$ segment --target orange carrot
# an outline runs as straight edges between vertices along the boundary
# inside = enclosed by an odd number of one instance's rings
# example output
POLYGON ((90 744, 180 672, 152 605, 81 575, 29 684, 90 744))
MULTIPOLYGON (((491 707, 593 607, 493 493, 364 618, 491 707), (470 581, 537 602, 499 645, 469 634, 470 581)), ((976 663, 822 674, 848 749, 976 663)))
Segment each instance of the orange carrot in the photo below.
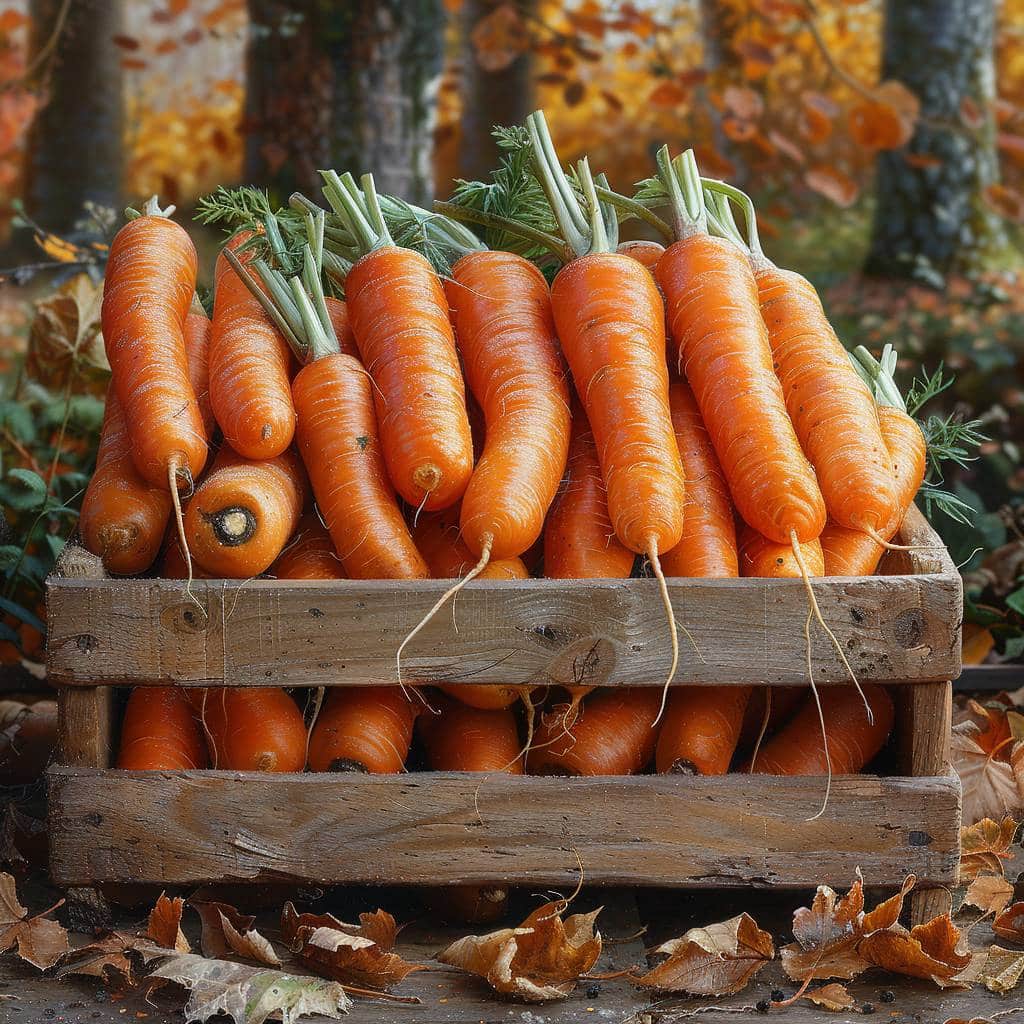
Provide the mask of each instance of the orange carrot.
POLYGON ((531 774, 577 776, 636 774, 645 767, 653 755, 658 733, 653 727, 659 714, 661 695, 656 687, 620 688, 603 688, 586 698, 577 719, 567 729, 562 713, 542 715, 541 726, 527 756, 527 771, 531 774))
POLYGON ((149 484, 176 492, 180 481, 187 488, 197 479, 207 460, 207 440, 195 392, 189 379, 184 330, 195 287, 197 261, 195 249, 187 233, 159 210, 154 196, 144 212, 120 230, 111 245, 105 278, 101 320, 107 356, 112 370, 112 382, 121 405, 130 440, 133 463, 140 474, 149 484))
POLYGON ((563 235, 578 255, 558 273, 551 290, 557 332, 593 432, 615 534, 625 547, 647 556, 658 579, 671 636, 672 658, 665 685, 673 678, 678 662, 678 641, 675 617, 658 558, 677 544, 682 534, 685 497, 684 476, 670 416, 662 299, 649 272, 631 258, 610 251, 606 225, 587 161, 581 161, 577 168, 586 198, 586 217, 558 161, 542 113, 536 111, 527 121, 539 176, 563 235))
POLYGON ((393 774, 403 771, 412 738, 415 718, 421 706, 398 686, 353 686, 331 688, 317 718, 309 742, 309 766, 312 771, 353 771, 376 774, 393 774))
MULTIPOLYGON (((438 512, 421 514, 412 530, 413 540, 427 564, 432 577, 438 579, 460 578, 473 567, 477 560, 460 536, 459 517, 459 506, 438 512)), ((529 579, 529 574, 523 562, 517 557, 493 560, 475 577, 479 579, 529 579)))
POLYGON ((687 481, 683 534, 678 544, 664 555, 661 565, 667 576, 726 578, 739 575, 736 536, 732 503, 724 476, 690 388, 684 381, 676 380, 671 384, 670 399, 673 425, 687 481))
POLYGON ((549 513, 544 532, 544 575, 548 578, 629 578, 636 556, 617 539, 608 513, 607 496, 589 423, 581 407, 573 411, 572 432, 566 477, 549 513))
POLYGON ((342 301, 331 296, 325 296, 325 304, 332 327, 339 344, 340 353, 359 359, 359 351, 352 333, 346 304, 342 301))
POLYGON ((476 251, 467 253, 456 262, 445 287, 467 383, 484 414, 486 425, 484 450, 467 487, 461 509, 461 536, 478 559, 518 557, 541 535, 545 517, 565 468, 569 439, 569 394, 552 316, 551 299, 547 284, 538 269, 522 257, 506 252, 476 251))
POLYGON ((209 345, 212 328, 211 322, 196 299, 185 320, 184 336, 189 378, 192 384, 203 423, 205 435, 208 439, 213 437, 217 426, 210 401, 209 378, 209 345))
MULTIPOLYGON (((216 266, 213 325, 209 358, 211 404, 225 438, 233 450, 250 459, 268 459, 279 455, 289 447, 294 436, 296 415, 290 389, 291 359, 287 343, 222 251, 216 266)), ((226 248, 234 253, 252 236, 252 232, 241 232, 233 237, 226 248)), ((251 252, 238 256, 244 264, 251 260, 251 252)))
POLYGON ((737 747, 744 749, 752 748, 764 732, 764 736, 771 736, 790 718, 806 694, 806 690, 800 686, 760 686, 754 688, 747 706, 737 747))
MULTIPOLYGON (((741 529, 739 541, 740 555, 740 575, 744 577, 779 578, 802 578, 801 568, 791 544, 781 544, 770 540, 744 524, 741 529)), ((823 576, 825 571, 824 558, 820 541, 815 539, 799 546, 800 555, 810 576, 823 576)))
POLYGON ((763 746, 751 770, 758 773, 780 775, 852 774, 860 772, 880 751, 891 731, 894 719, 894 705, 886 689, 869 683, 863 689, 873 716, 873 722, 867 717, 861 697, 853 687, 833 686, 820 691, 821 715, 827 724, 827 745, 819 728, 819 712, 813 700, 808 699, 793 718, 763 746))
POLYGON ((619 242, 616 252, 628 256, 646 267, 653 273, 658 263, 665 251, 665 246, 656 241, 643 239, 619 242))
POLYGON ((257 461, 244 458, 231 450, 225 441, 212 468, 189 501, 185 519, 186 538, 193 557, 201 568, 219 578, 249 579, 263 573, 281 552, 296 527, 308 494, 308 485, 301 461, 293 451, 287 451, 274 458, 257 461))
POLYGON ((192 707, 183 690, 172 686, 145 686, 132 689, 122 723, 117 768, 133 770, 168 770, 206 768, 207 754, 199 725, 195 719, 192 707))
POLYGON ((472 471, 472 446, 462 378, 444 291, 436 274, 422 254, 394 245, 380 211, 370 175, 362 178, 365 198, 360 197, 354 181, 346 174, 344 181, 333 172, 325 172, 324 194, 358 242, 362 256, 350 270, 345 282, 347 310, 353 333, 367 371, 371 375, 384 456, 392 484, 409 504, 431 510, 449 507, 463 495, 472 471))
POLYGON ((294 700, 281 687, 251 688, 209 688, 199 702, 202 708, 201 715, 207 734, 213 745, 211 753, 214 768, 243 771, 299 772, 303 770, 306 750, 306 727, 301 713, 294 700))
POLYGON ((504 772, 518 775, 523 773, 519 735, 515 714, 508 710, 480 710, 453 700, 441 698, 438 704, 439 715, 425 712, 419 716, 417 728, 425 749, 429 766, 434 771, 504 772))
POLYGON ((309 513, 301 519, 292 539, 271 567, 268 574, 279 579, 344 579, 345 575, 329 535, 314 513, 309 513))
POLYGON ((694 775, 719 775, 727 773, 738 743, 747 705, 752 691, 752 686, 693 686, 675 689, 670 696, 659 735, 656 751, 656 765, 659 772, 675 772, 694 775))

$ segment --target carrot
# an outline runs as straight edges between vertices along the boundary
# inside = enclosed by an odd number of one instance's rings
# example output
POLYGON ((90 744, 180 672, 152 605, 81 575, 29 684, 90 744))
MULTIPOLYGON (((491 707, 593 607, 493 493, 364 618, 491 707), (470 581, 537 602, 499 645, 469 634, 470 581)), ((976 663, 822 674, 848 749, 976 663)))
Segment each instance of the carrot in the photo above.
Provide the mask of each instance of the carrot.
POLYGON ((710 236, 692 152, 672 163, 665 148, 659 152, 659 175, 671 198, 679 238, 660 260, 655 274, 666 298, 670 334, 674 342, 677 368, 690 385, 739 513, 754 529, 777 543, 807 542, 819 536, 826 519, 826 508, 812 469, 802 451, 786 407, 782 388, 774 371, 768 333, 761 316, 756 282, 746 254, 734 243, 710 236))
POLYGON ((646 267, 653 273, 658 263, 665 251, 665 246, 656 241, 644 239, 625 241, 618 243, 616 251, 621 254, 628 256, 646 267))
POLYGON ((675 689, 670 696, 656 746, 656 764, 658 772, 674 772, 693 775, 719 775, 727 773, 738 743, 752 686, 700 686, 675 689))
MULTIPOLYGON (((749 254, 776 370, 796 434, 815 471, 830 518, 844 527, 861 530, 877 537, 895 515, 897 507, 896 487, 871 392, 853 368, 827 317, 814 287, 802 275, 776 267, 764 254, 760 246, 752 204, 746 195, 730 189, 729 193, 741 202, 747 215, 749 254)), ((719 190, 716 208, 729 230, 736 230, 727 196, 719 190)))
POLYGON ((412 540, 388 478, 377 435, 377 425, 369 376, 356 359, 341 353, 319 284, 318 254, 307 247, 303 279, 313 295, 307 294, 297 277, 287 283, 259 260, 254 261, 254 268, 274 297, 272 301, 233 254, 224 250, 228 260, 297 353, 308 360, 292 382, 292 394, 297 414, 296 441, 312 486, 312 490, 346 575, 354 579, 428 578, 429 571, 412 540))
MULTIPOLYGON (((792 544, 780 544, 770 540, 744 524, 740 531, 739 546, 740 575, 744 577, 777 578, 802 578, 801 566, 792 544)), ((817 538, 809 542, 799 545, 799 553, 809 576, 821 576, 825 574, 825 566, 821 543, 817 538)))
POLYGON ((636 774, 645 767, 653 755, 658 734, 654 727, 660 712, 661 699, 657 687, 626 688, 603 688, 584 700, 580 714, 567 730, 562 714, 543 715, 536 739, 527 756, 527 770, 530 774, 579 776, 636 774))
POLYGON ((199 476, 207 459, 207 440, 195 392, 189 379, 184 333, 185 322, 194 294, 198 258, 191 240, 183 228, 169 219, 152 197, 143 215, 132 218, 117 234, 111 246, 106 270, 101 318, 105 345, 115 391, 122 407, 136 469, 149 484, 177 493, 179 476, 187 487, 199 476))
MULTIPOLYGON (((123 410, 112 384, 108 389, 95 470, 86 489, 80 512, 79 529, 85 547, 102 558, 106 571, 117 574, 134 575, 149 569, 159 552, 173 503, 165 487, 151 486, 136 470, 131 458, 131 447, 123 410)), ((190 311, 185 318, 184 336, 188 373, 204 424, 204 436, 211 437, 215 426, 208 400, 207 350, 210 324, 204 313, 190 311)))
POLYGON ((722 470, 690 388, 683 380, 675 380, 670 387, 670 402, 673 426, 687 481, 683 534, 678 544, 664 555, 661 565, 667 576, 721 578, 736 577, 739 573, 736 535, 732 503, 722 470))
POLYGON ((591 578, 629 578, 636 556, 616 538, 608 511, 606 491, 589 422, 581 407, 573 410, 572 430, 566 476, 548 515, 545 527, 543 565, 545 577, 560 579, 591 578))
POLYGON ((359 351, 352 333, 347 307, 343 301, 330 296, 325 296, 325 304, 332 328, 339 344, 340 353, 359 359, 359 351))
POLYGON ((176 526, 171 526, 166 532, 160 554, 159 561, 159 575, 166 579, 208 579, 212 577, 201 569, 187 562, 181 546, 176 526))
POLYGON ((299 772, 304 769, 306 749, 306 729, 301 712, 295 702, 283 689, 276 687, 241 688, 223 687, 206 689, 205 697, 197 696, 202 709, 201 718, 212 746, 211 754, 215 768, 245 771, 299 772))
POLYGON ((199 567, 219 578, 249 579, 263 573, 281 552, 296 527, 308 494, 308 485, 301 461, 293 451, 287 451, 271 459, 256 461, 244 458, 231 450, 225 441, 212 468, 189 501, 185 517, 185 533, 190 550, 199 567))
MULTIPOLYGON (((268 459, 278 456, 288 448, 294 436, 296 416, 290 388, 291 357, 285 340, 236 272, 226 254, 229 250, 233 255, 253 234, 242 231, 231 239, 217 260, 213 320, 209 359, 211 404, 225 438, 233 450, 250 459, 268 459)), ((250 262, 252 253, 242 253, 241 262, 250 262)))
POLYGON ((771 735, 789 719, 806 694, 805 688, 799 686, 760 686, 754 688, 746 709, 737 747, 748 750, 758 744, 758 740, 771 735))
MULTIPOLYGON (((924 479, 927 466, 927 447, 920 426, 906 412, 902 400, 890 379, 889 400, 900 404, 878 404, 878 413, 882 434, 889 456, 897 488, 897 509, 893 519, 883 527, 877 538, 859 530, 855 530, 830 521, 821 536, 827 575, 871 576, 877 568, 885 549, 883 542, 888 542, 895 534, 924 479)), ((859 348, 855 355, 868 368, 878 371, 882 369, 866 350, 859 348)))
POLYGON ((523 773, 520 743, 516 718, 510 710, 482 710, 448 699, 441 699, 438 714, 424 713, 419 716, 417 728, 425 750, 430 769, 436 771, 503 772, 519 775, 523 773))
POLYGON ((399 686, 332 687, 314 725, 309 744, 309 766, 312 771, 353 771, 377 774, 393 774, 403 771, 412 738, 414 722, 421 705, 415 703, 399 686))
POLYGON ((342 180, 333 172, 325 172, 324 194, 355 238, 363 255, 350 270, 345 283, 347 309, 353 333, 367 371, 371 374, 385 460, 393 485, 409 504, 431 510, 448 507, 463 495, 472 471, 472 447, 463 382, 443 288, 434 270, 422 255, 394 244, 382 217, 370 174, 362 178, 364 196, 360 197, 351 175, 342 180))
POLYGON ((665 687, 674 677, 678 661, 678 639, 675 618, 658 556, 676 545, 682 534, 685 497, 684 476, 670 417, 662 299, 649 272, 633 259, 610 251, 603 213, 586 159, 577 167, 586 195, 586 218, 559 163, 542 112, 533 113, 527 123, 541 181, 562 233, 578 256, 557 273, 551 292, 557 332, 592 429, 607 493, 609 514, 617 537, 626 548, 646 555, 657 577, 671 636, 672 656, 665 687))
POLYGON ((344 579, 345 575, 335 551, 329 535, 315 514, 311 513, 301 518, 292 539, 271 567, 268 573, 278 579, 344 579))
POLYGON ((873 717, 873 721, 866 716, 862 700, 853 687, 828 687, 821 694, 821 711, 828 724, 827 741, 818 728, 819 713, 813 700, 808 699, 792 719, 762 749, 751 770, 758 773, 780 775, 850 774, 860 772, 880 751, 891 731, 894 720, 894 705, 886 689, 869 683, 864 689, 873 717))
POLYGON ((137 687, 132 690, 122 721, 117 768, 133 770, 168 770, 206 768, 207 754, 200 728, 194 716, 192 706, 182 690, 172 686, 137 687))
MULTIPOLYGON (((473 555, 460 535, 459 518, 459 507, 455 507, 437 512, 421 514, 412 530, 413 540, 428 566, 432 577, 438 579, 458 578, 472 568, 477 560, 473 555)), ((529 578, 529 573, 520 558, 509 558, 491 560, 475 578, 508 580, 529 578)))

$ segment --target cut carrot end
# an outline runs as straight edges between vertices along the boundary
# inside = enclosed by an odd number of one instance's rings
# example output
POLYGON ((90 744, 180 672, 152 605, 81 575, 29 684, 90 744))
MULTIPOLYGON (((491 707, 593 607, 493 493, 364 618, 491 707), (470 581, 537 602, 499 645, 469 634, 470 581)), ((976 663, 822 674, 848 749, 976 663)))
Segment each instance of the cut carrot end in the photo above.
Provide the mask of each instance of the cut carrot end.
POLYGON ((485 569, 489 562, 493 539, 490 535, 485 535, 482 554, 477 564, 460 580, 442 594, 432 607, 401 643, 396 653, 396 663, 397 681, 399 685, 403 685, 401 673, 401 656, 405 648, 410 642, 431 620, 435 615, 449 600, 454 598, 462 589, 485 569))
POLYGON ((666 581, 660 563, 656 542, 652 536, 647 554, 659 586, 661 596, 671 635, 672 659, 668 675, 664 684, 661 703, 658 714, 652 724, 652 729, 656 726, 663 716, 666 707, 669 689, 678 668, 679 656, 678 630, 666 581))

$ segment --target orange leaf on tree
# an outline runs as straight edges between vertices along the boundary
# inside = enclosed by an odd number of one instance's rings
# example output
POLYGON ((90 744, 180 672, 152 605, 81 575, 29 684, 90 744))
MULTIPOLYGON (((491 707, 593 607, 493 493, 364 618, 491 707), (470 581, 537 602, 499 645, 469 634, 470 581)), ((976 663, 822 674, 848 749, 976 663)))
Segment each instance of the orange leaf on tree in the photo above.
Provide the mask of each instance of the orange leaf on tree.
POLYGON ((0 33, 8 34, 15 31, 28 23, 30 20, 26 14, 14 8, 5 8, 0 14, 0 33))
POLYGON ((999 133, 997 137, 997 146, 1000 151, 1005 154, 1014 162, 1021 166, 1024 166, 1024 136, 1005 133, 999 133))
POLYGON ((798 126, 801 133, 810 143, 821 143, 831 135, 834 119, 840 110, 833 100, 821 93, 806 90, 801 96, 801 118, 798 126))
POLYGON ((504 70, 529 48, 530 36, 527 27, 515 5, 511 3, 503 3, 496 7, 476 23, 469 35, 477 62, 485 70, 493 72, 504 70))
POLYGON ((803 164, 807 161, 803 152, 789 137, 778 131, 774 130, 770 130, 768 134, 768 139, 776 148, 798 164, 803 164))
POLYGON ((722 97, 725 107, 736 117, 742 120, 752 121, 758 119, 763 112, 764 104, 762 95, 755 90, 748 87, 736 86, 728 86, 725 90, 722 97))
POLYGON ((855 202, 859 194, 859 187, 850 177, 838 169, 829 165, 818 165, 807 170, 804 176, 804 180, 808 187, 829 199, 840 207, 849 207, 855 202))
POLYGON ((725 180, 736 175, 736 167, 734 163, 722 154, 710 143, 698 143, 693 148, 695 158, 702 173, 707 176, 725 180))
POLYGON ((686 100, 687 94, 680 84, 671 79, 665 79, 652 90, 648 97, 648 102, 654 107, 676 107, 686 100))
POLYGON ((727 116, 722 121, 722 130, 726 137, 736 142, 748 141, 752 139, 757 133, 756 125, 751 122, 741 120, 735 117, 727 116))

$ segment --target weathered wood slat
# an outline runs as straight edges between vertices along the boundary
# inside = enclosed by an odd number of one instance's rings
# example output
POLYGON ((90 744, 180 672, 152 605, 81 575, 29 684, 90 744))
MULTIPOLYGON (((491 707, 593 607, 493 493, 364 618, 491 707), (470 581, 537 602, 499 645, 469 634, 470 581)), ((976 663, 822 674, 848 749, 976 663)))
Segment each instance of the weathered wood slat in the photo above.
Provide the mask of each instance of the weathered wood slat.
MULTIPOLYGON (((199 607, 180 581, 55 579, 48 585, 50 679, 60 684, 323 685, 396 682, 396 649, 447 586, 445 581, 196 581, 191 586, 199 607)), ((661 685, 670 660, 664 616, 655 581, 475 581, 409 645, 403 658, 403 678, 425 682, 525 684, 661 685)), ((815 580, 818 603, 861 679, 911 681, 952 679, 960 672, 961 581, 939 552, 929 560, 916 551, 909 560, 932 571, 919 575, 815 580)), ((694 684, 751 683, 799 684, 806 682, 805 649, 806 594, 800 580, 691 580, 669 582, 676 618, 686 628, 700 655, 681 637, 684 655, 675 681, 694 684)), ((845 682, 847 675, 826 636, 813 629, 814 678, 820 682, 845 682)), ((936 536, 915 520, 902 536, 911 543, 938 543, 936 536)))
POLYGON ((187 884, 216 880, 344 882, 418 884, 498 882, 572 886, 578 878, 577 850, 589 883, 705 887, 738 885, 803 887, 823 883, 848 885, 857 866, 876 884, 896 884, 910 871, 926 882, 946 883, 956 877, 960 789, 956 778, 836 777, 826 813, 811 822, 824 796, 825 779, 737 775, 695 779, 667 776, 564 779, 432 773, 386 776, 245 774, 230 772, 143 773, 50 768, 51 869, 56 882, 66 885, 100 881, 187 884))

